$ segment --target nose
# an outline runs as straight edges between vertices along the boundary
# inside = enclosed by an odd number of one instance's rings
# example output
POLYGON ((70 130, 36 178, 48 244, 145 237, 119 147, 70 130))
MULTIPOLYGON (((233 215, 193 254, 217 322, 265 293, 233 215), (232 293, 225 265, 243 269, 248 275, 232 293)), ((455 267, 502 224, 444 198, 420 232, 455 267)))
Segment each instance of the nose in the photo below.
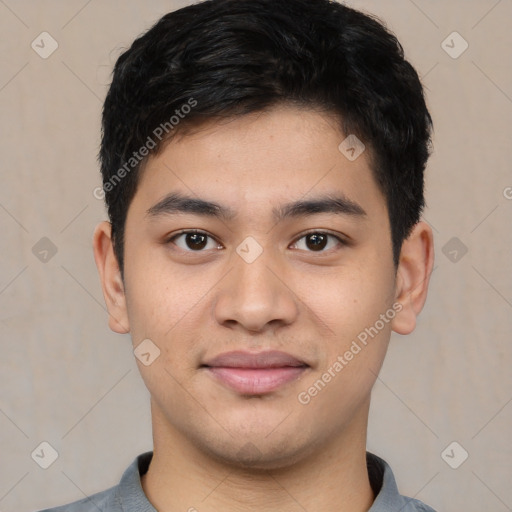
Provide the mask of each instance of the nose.
POLYGON ((215 318, 219 324, 233 328, 237 327, 244 330, 254 332, 260 332, 282 326, 290 325, 296 320, 299 313, 298 300, 292 288, 286 281, 286 273, 276 261, 271 261, 271 251, 265 250, 256 260, 249 263, 236 255, 234 259, 234 267, 221 282, 217 295, 215 305, 215 318))

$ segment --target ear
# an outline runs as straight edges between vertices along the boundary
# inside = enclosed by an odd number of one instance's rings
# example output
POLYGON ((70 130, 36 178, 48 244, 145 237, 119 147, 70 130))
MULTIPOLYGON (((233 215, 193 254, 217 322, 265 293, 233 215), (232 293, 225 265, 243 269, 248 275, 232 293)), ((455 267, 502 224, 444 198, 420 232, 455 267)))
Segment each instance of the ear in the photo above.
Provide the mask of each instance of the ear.
POLYGON ((126 304, 125 292, 120 270, 114 251, 111 235, 111 223, 104 221, 96 226, 93 237, 93 248, 95 261, 100 277, 104 297, 109 315, 109 326, 111 330, 120 334, 125 334, 129 332, 129 325, 126 304))
POLYGON ((392 330, 400 334, 410 334, 416 326, 416 319, 423 308, 426 300, 429 282, 434 262, 434 251, 432 230, 427 223, 420 221, 414 227, 408 238, 403 242, 397 272, 395 301, 401 304, 402 308, 393 319, 391 323, 392 330))

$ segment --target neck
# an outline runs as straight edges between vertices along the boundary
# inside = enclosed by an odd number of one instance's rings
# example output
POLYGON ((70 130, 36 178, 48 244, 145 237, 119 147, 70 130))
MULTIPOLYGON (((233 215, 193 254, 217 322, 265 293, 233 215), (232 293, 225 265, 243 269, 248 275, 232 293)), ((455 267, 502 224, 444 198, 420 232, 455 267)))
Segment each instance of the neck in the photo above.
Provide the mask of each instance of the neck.
POLYGON ((374 495, 369 481, 366 463, 366 438, 367 416, 364 412, 333 441, 314 448, 310 454, 290 464, 274 469, 241 468, 220 460, 198 448, 188 438, 165 422, 158 409, 152 405, 154 448, 152 461, 146 474, 141 479, 143 489, 148 499, 156 509, 168 512, 183 511, 213 512, 220 510, 227 512, 247 512, 251 511, 278 512, 303 512, 309 510, 328 512, 335 510, 342 512, 366 512, 372 506, 374 495))

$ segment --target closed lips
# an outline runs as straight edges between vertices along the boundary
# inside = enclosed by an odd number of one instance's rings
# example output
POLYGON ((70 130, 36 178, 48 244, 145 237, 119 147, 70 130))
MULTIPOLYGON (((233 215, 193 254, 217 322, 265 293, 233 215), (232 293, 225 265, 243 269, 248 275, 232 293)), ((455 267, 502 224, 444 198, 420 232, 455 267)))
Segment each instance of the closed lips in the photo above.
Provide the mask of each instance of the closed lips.
POLYGON ((232 351, 217 356, 206 361, 202 366, 211 367, 241 368, 256 369, 267 369, 285 367, 304 367, 308 366, 305 362, 287 353, 279 351, 268 351, 256 353, 252 353, 243 351, 232 351))

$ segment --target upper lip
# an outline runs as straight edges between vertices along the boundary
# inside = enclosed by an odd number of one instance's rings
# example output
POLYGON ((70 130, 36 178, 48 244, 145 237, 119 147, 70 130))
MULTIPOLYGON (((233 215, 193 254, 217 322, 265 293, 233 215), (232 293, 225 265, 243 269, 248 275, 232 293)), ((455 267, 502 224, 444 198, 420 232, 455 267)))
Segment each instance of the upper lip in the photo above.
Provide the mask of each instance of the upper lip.
POLYGON ((287 353, 279 351, 262 351, 257 353, 253 353, 244 351, 231 351, 219 355, 206 361, 202 366, 215 367, 250 368, 276 368, 290 366, 295 367, 308 366, 305 362, 287 353))

